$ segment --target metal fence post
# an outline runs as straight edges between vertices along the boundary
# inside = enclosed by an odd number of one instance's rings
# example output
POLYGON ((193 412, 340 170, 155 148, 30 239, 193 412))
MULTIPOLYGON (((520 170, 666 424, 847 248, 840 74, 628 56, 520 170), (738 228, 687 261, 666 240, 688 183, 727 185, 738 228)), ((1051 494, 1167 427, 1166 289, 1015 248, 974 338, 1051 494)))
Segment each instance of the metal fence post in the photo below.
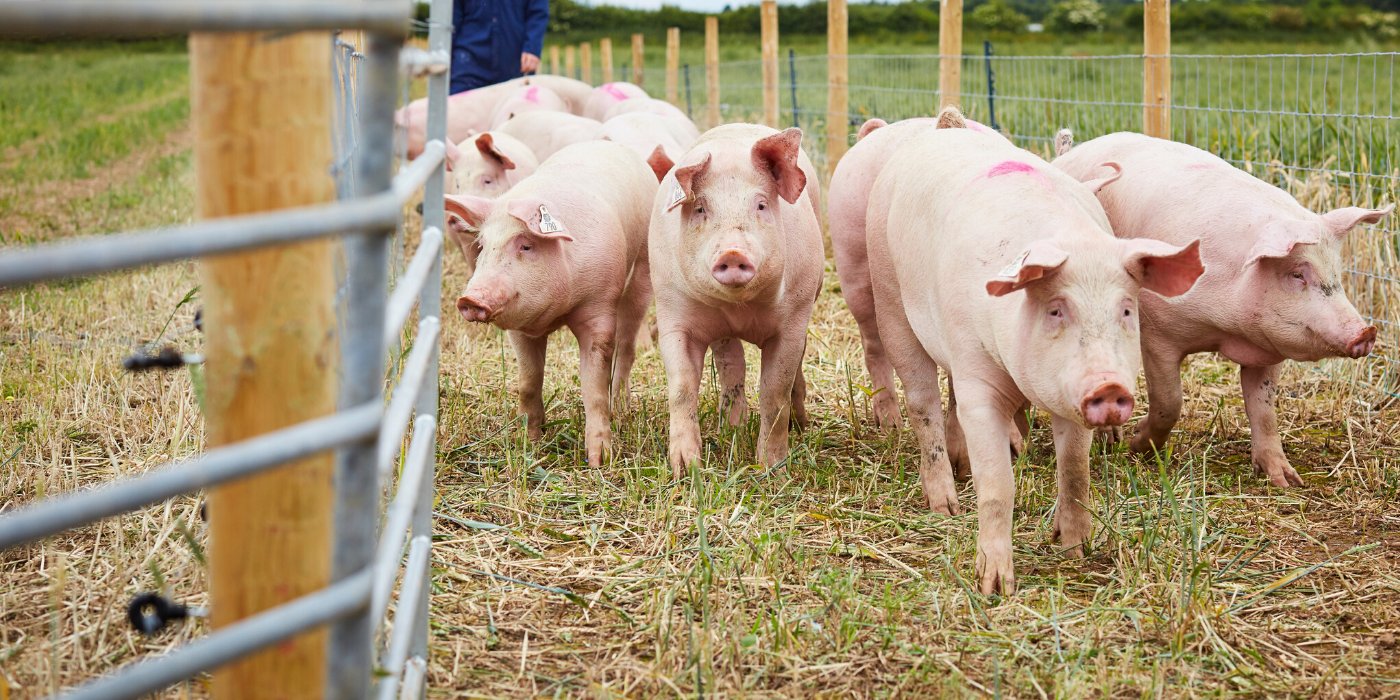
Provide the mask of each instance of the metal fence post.
POLYGON ((797 82, 795 64, 795 51, 789 48, 789 70, 792 111, 793 127, 799 127, 799 111, 797 93, 797 82))
POLYGON ((687 116, 693 118, 692 111, 692 100, 690 74, 690 66, 687 62, 683 68, 686 103, 686 112, 687 116))
POLYGON ((995 77, 993 71, 992 60, 993 51, 991 42, 987 39, 984 43, 984 53, 987 77, 987 84, 989 115, 989 124, 992 129, 996 131, 1000 130, 996 117, 994 100, 995 96, 995 77))
MULTIPOLYGON (((428 77, 429 105, 427 135, 429 140, 446 140, 446 102, 449 89, 450 60, 448 70, 428 77)), ((431 542, 436 448, 428 458, 418 503, 412 523, 412 537, 427 536, 431 542)), ((431 592, 431 555, 426 564, 424 593, 414 617, 415 633, 409 656, 428 660, 430 634, 429 619, 431 592)), ((430 18, 429 51, 450 56, 452 0, 433 0, 430 18)), ((434 228, 445 231, 445 211, 443 203, 445 168, 439 167, 425 185, 423 229, 434 228)), ((439 386, 438 381, 439 349, 434 348, 416 408, 417 416, 433 416, 435 429, 437 424, 439 386)), ((444 246, 443 251, 434 262, 420 297, 419 312, 421 317, 441 317, 442 257, 448 249, 444 246)))
MULTIPOLYGON (((393 226, 352 235, 346 239, 349 316, 341 342, 343 372, 339 406, 345 408, 382 400, 385 364, 384 331, 389 247, 394 231, 393 226)), ((362 137, 355 158, 357 196, 366 196, 389 190, 394 158, 394 113, 397 97, 399 58, 403 37, 376 32, 367 34, 367 56, 362 67, 362 84, 358 95, 362 137)), ((379 501, 377 465, 377 437, 339 450, 336 456, 333 580, 341 581, 370 567, 377 546, 379 501)), ((330 630, 329 656, 326 698, 366 698, 371 689, 374 622, 367 599, 360 611, 335 623, 330 630)))

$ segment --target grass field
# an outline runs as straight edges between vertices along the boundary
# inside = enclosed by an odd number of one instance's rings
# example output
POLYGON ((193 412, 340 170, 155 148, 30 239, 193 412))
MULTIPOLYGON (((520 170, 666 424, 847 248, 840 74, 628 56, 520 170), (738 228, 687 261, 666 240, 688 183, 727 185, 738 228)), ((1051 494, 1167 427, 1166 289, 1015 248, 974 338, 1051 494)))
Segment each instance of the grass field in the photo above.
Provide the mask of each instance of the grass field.
MULTIPOLYGON (((581 696, 907 697, 996 695, 1006 697, 1400 697, 1400 423, 1393 400, 1302 366, 1290 367, 1279 405, 1288 454, 1308 485, 1276 490, 1251 471, 1247 426, 1231 366, 1206 356, 1191 361, 1184 418, 1171 456, 1160 461, 1102 452, 1093 457, 1095 536, 1086 561, 1066 561, 1050 543, 1055 459, 1047 427, 1038 423, 1017 468, 1015 537, 1019 592, 1006 598, 972 592, 976 501, 964 483, 962 517, 933 517, 922 503, 912 436, 871 433, 858 338, 830 268, 809 335, 810 428, 795 437, 792 463, 775 471, 751 465, 755 427, 720 428, 711 378, 701 405, 707 460, 678 482, 665 465, 665 378, 655 349, 642 351, 633 380, 633 409, 615 422, 616 463, 600 469, 582 468, 581 414, 573 339, 556 336, 545 384, 550 427, 539 444, 527 441, 513 414, 514 361, 502 335, 448 318, 445 325, 430 681, 434 697, 581 696)), ((157 340, 197 351, 195 265, 187 263, 78 282, 38 285, 0 293, 0 508, 145 470, 200 449, 202 427, 189 373, 127 375, 119 363, 138 344, 157 340)), ((185 59, 178 44, 138 43, 77 48, 0 46, 0 245, 19 245, 88 233, 186 221, 192 216, 185 59)), ((197 623, 147 639, 125 627, 124 604, 137 592, 161 588, 183 603, 207 603, 199 498, 190 496, 0 556, 0 697, 35 697, 204 632, 197 623)), ((466 283, 457 256, 447 257, 447 300, 466 283)), ((199 679, 169 694, 205 694, 199 679)), ((1394 325, 1382 328, 1382 347, 1393 351, 1394 325)))

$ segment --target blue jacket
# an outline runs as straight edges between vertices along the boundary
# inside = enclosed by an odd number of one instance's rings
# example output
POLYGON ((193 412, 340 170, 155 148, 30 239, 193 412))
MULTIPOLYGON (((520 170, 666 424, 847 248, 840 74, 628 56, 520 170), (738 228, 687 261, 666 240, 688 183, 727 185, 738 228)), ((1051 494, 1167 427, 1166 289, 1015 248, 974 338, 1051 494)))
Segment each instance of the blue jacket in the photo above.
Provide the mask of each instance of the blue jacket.
POLYGON ((523 51, 540 56, 549 13, 548 0, 454 0, 454 23, 451 92, 455 93, 519 77, 521 56, 523 51))

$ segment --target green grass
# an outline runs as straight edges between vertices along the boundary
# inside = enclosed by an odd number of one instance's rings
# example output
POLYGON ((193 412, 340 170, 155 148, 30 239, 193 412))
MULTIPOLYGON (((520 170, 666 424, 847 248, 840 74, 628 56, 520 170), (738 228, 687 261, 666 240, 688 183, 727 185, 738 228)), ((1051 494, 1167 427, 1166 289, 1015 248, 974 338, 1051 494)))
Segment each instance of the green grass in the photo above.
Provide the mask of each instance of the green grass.
MULTIPOLYGON (((829 268, 808 338, 811 427, 795 435, 792 460, 780 470, 752 465, 755 426, 720 426, 712 377, 700 403, 706 461, 677 481, 667 468, 664 372, 655 349, 643 349, 633 378, 632 409, 614 421, 616 461, 600 469, 584 468, 576 345, 564 334, 552 342, 545 387, 550 424, 542 441, 531 443, 514 416, 514 359, 501 333, 444 319, 440 441, 430 679, 433 696, 1046 697, 1373 697, 1400 694, 1400 538, 1393 505, 1400 494, 1400 438, 1394 405, 1300 367, 1290 369, 1280 406, 1286 449, 1309 485, 1281 492, 1254 475, 1235 373, 1226 363, 1199 357, 1189 365, 1184 419, 1170 456, 1159 462, 1110 451, 1093 456, 1094 537, 1086 560, 1065 560, 1050 540, 1055 467, 1048 429, 1038 423, 1016 468, 1015 553, 1020 591, 1009 597, 974 593, 975 516, 970 485, 962 485, 963 516, 934 517, 922 502, 911 435, 873 433, 857 334, 829 268)), ((0 503, 15 505, 133 473, 196 452, 203 439, 194 389, 187 373, 131 375, 118 367, 135 342, 163 337, 190 352, 200 349, 184 300, 196 283, 193 265, 179 264, 71 284, 38 285, 0 293, 0 503)), ((192 173, 182 127, 184 56, 161 43, 0 49, 0 101, 32 135, 0 146, 0 245, 185 221, 191 214, 192 173), (90 86, 105 96, 77 95, 72 86, 112 67, 148 64, 171 72, 160 86, 137 80, 90 86), (17 148, 50 148, 66 165, 12 167, 17 148), (130 131, 84 136, 103 115, 130 131)), ((191 496, 0 557, 0 683, 19 697, 37 696, 203 633, 197 623, 149 640, 126 630, 120 610, 133 593, 162 586, 183 603, 206 604, 205 532, 191 496)), ((445 309, 465 283, 458 255, 448 251, 445 309)), ((861 81, 923 79, 869 61, 861 81)))

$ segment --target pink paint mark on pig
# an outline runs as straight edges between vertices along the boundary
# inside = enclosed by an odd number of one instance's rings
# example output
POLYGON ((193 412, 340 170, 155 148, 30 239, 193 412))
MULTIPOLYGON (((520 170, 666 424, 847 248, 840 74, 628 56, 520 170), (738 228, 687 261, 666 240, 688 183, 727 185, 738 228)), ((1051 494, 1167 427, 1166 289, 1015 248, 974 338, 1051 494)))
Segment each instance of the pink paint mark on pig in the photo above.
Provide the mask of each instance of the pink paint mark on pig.
POLYGON ((1036 169, 1031 165, 1020 161, 1012 160, 1007 160, 996 164, 987 173, 987 178, 992 178, 1004 175, 1018 173, 1027 173, 1032 174, 1036 173, 1036 169))
POLYGON ((618 101, 625 101, 630 97, 614 83, 609 83, 603 86, 603 91, 618 101))
POLYGON ((995 133, 992 129, 980 123, 970 119, 965 119, 966 128, 967 128, 973 131, 981 133, 995 133))
POLYGON ((531 103, 539 103, 539 88, 536 86, 531 86, 526 91, 524 98, 531 103))
POLYGON ((1212 163, 1195 163, 1186 166, 1186 170, 1201 171, 1206 171, 1217 170, 1218 166, 1212 163))

